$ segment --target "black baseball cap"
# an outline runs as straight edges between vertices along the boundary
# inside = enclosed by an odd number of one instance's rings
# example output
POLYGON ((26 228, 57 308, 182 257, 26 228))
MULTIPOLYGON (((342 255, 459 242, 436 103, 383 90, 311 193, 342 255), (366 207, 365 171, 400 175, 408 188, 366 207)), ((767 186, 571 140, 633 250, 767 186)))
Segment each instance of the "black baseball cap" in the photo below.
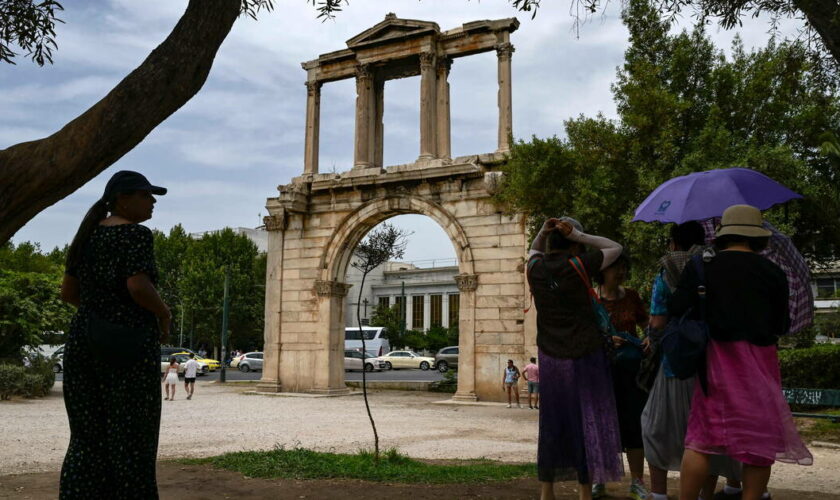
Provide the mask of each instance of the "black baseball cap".
POLYGON ((117 194, 138 191, 148 191, 156 195, 165 195, 168 189, 161 187, 152 185, 147 178, 138 172, 123 170, 115 173, 107 183, 103 195, 103 200, 108 200, 117 194))

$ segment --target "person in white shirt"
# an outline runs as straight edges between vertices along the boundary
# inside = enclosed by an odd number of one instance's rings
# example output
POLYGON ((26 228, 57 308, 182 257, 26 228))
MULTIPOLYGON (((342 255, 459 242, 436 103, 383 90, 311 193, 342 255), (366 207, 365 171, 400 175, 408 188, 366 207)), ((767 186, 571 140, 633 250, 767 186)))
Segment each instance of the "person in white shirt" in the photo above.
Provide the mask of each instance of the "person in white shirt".
POLYGON ((189 359, 185 365, 184 379, 185 385, 185 390, 187 394, 187 400, 191 399, 194 391, 195 381, 199 365, 195 359, 195 354, 189 353, 189 359))

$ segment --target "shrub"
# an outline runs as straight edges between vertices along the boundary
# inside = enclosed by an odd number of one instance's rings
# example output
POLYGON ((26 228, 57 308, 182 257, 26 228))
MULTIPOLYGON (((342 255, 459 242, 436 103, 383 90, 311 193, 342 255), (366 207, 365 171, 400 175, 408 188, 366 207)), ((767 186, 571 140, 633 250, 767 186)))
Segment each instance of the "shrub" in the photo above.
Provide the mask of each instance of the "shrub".
POLYGON ((784 350, 779 352, 782 380, 782 386, 789 388, 836 389, 840 389, 840 345, 820 345, 803 349, 784 350))
POLYGON ((25 374, 25 368, 21 366, 17 366, 6 364, 0 364, 0 400, 8 400, 14 395, 18 395, 22 393, 23 385, 23 378, 25 374))
POLYGON ((454 370, 449 370, 443 374, 443 380, 430 385, 429 391, 434 392, 455 393, 457 390, 458 372, 454 370))

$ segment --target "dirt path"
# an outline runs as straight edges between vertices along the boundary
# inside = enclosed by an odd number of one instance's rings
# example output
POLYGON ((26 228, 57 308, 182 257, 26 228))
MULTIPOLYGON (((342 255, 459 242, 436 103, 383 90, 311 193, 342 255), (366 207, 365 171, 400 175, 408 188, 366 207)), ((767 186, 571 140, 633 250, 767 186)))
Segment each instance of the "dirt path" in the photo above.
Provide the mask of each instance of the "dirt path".
MULTIPOLYGON (((363 498, 367 500, 392 500, 396 498, 411 498, 417 500, 467 499, 471 498, 492 499, 538 499, 536 480, 521 480, 475 485, 409 485, 340 480, 315 480, 307 481, 250 479, 233 472, 216 470, 208 467, 184 466, 170 462, 161 462, 158 467, 158 481, 161 500, 176 500, 185 498, 185 491, 192 500, 214 500, 220 498, 227 498, 243 500, 258 499, 296 500, 303 499, 334 500, 352 498, 363 498)), ((31 500, 51 500, 57 497, 58 472, 50 472, 9 476, 0 476, 0 499, 31 500)), ((774 500, 835 500, 839 495, 773 489, 774 500)), ((559 500, 574 500, 578 499, 573 482, 555 485, 559 500)), ((610 484, 609 489, 615 499, 625 498, 620 494, 628 489, 626 484, 610 484)), ((676 495, 678 486, 675 480, 671 485, 671 494, 676 495)))
MULTIPOLYGON (((180 389, 176 402, 164 402, 159 453, 160 459, 217 455, 225 452, 299 446, 322 451, 353 452, 373 444, 361 397, 321 398, 250 396, 242 394, 251 388, 238 383, 227 386, 199 383, 194 400, 186 402, 180 389)), ((508 409, 503 406, 454 406, 433 404, 446 396, 426 393, 389 392, 372 393, 371 402, 384 448, 395 447, 408 456, 427 459, 487 458, 511 462, 533 462, 536 456, 537 412, 526 409, 508 409)), ((14 483, 11 474, 46 472, 44 487, 54 485, 48 497, 55 498, 56 473, 66 450, 69 432, 59 383, 51 396, 41 400, 22 400, 0 403, 0 499, 14 483)), ((770 487, 776 498, 840 498, 840 450, 812 448, 816 465, 808 467, 781 464, 775 467, 770 487), (798 491, 798 496, 779 496, 783 490, 798 491), (807 496, 805 492, 820 492, 829 496, 807 496)), ((526 480, 519 491, 519 482, 491 486, 493 494, 462 492, 465 497, 479 495, 483 498, 530 498, 532 483, 526 480)), ((264 484, 257 480, 243 480, 240 476, 218 475, 234 479, 206 491, 221 494, 237 490, 237 484, 264 484)), ((162 493, 170 476, 173 492, 178 480, 178 467, 163 463, 161 481, 162 493)), ((309 481, 295 491, 295 482, 269 482, 272 488, 305 493, 312 487, 309 481)), ((194 484, 212 480, 219 474, 188 468, 184 473, 206 475, 194 484)), ((453 488, 420 487, 437 498, 454 498, 443 493, 453 488)), ((317 481, 326 495, 335 482, 317 481)), ((383 486, 366 484, 358 487, 368 496, 369 487, 375 490, 383 486)), ((402 487, 386 486, 390 494, 402 487)), ((338 490, 343 494, 348 486, 343 483, 338 490)), ((26 476, 31 481, 43 476, 26 476)), ((239 498, 265 498, 246 495, 239 498)))

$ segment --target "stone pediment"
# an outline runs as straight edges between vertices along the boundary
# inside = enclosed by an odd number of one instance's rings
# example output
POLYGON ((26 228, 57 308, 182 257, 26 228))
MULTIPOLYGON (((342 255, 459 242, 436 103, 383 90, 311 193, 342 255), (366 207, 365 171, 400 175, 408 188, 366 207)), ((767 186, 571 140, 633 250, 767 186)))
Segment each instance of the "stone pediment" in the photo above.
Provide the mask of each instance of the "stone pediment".
POLYGON ((430 33, 439 33, 440 29, 437 23, 419 20, 403 19, 397 18, 395 14, 389 13, 383 21, 355 36, 347 41, 347 46, 351 49, 400 38, 409 38, 430 33))

